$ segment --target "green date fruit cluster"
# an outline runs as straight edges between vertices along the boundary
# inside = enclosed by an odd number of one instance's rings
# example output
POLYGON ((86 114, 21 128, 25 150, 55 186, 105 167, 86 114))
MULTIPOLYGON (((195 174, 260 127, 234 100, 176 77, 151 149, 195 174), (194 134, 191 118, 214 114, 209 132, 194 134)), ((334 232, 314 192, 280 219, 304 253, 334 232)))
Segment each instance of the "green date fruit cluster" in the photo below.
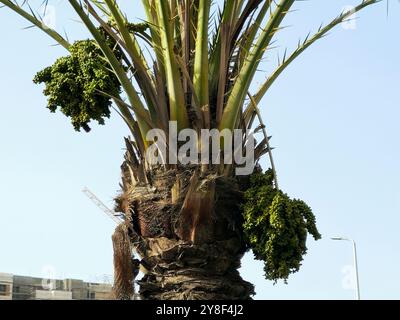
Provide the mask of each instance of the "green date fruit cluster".
POLYGON ((306 203, 300 200, 292 199, 280 190, 274 188, 273 183, 273 173, 271 169, 264 173, 256 173, 252 175, 249 189, 245 193, 243 209, 244 219, 244 230, 246 241, 253 252, 256 259, 264 261, 264 270, 266 279, 272 280, 276 283, 278 279, 283 279, 286 283, 290 274, 298 271, 301 265, 303 258, 307 251, 306 242, 308 233, 316 240, 322 238, 316 227, 315 217, 310 208, 306 203))
POLYGON ((90 131, 89 124, 91 120, 96 120, 100 125, 104 124, 104 119, 110 117, 111 100, 110 96, 118 96, 120 92, 120 84, 117 78, 106 61, 102 52, 93 40, 82 40, 74 43, 69 49, 70 54, 57 60, 54 64, 37 73, 33 81, 37 84, 41 83, 45 84, 44 94, 48 97, 48 108, 51 112, 55 112, 59 107, 63 114, 70 118, 74 129, 78 131, 82 128, 87 132, 90 131))

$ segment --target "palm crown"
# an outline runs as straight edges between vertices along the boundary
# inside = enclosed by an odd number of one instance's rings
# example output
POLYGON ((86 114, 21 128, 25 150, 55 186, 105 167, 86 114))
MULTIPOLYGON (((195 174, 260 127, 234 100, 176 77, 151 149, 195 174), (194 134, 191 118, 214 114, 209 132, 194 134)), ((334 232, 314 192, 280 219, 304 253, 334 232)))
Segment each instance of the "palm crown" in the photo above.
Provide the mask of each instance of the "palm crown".
MULTIPOLYGON (((294 5, 295 0, 247 0, 224 1, 216 12, 211 0, 181 0, 167 1, 141 0, 148 20, 144 23, 132 24, 120 9, 116 0, 88 0, 84 1, 70 0, 71 5, 94 38, 93 45, 99 48, 109 68, 118 80, 127 98, 126 103, 115 90, 105 90, 107 86, 93 86, 98 92, 113 100, 119 112, 127 124, 135 139, 139 158, 143 158, 148 143, 145 138, 149 129, 156 128, 167 130, 169 121, 177 121, 178 128, 209 128, 230 129, 251 127, 257 114, 257 106, 273 83, 286 67, 313 43, 324 36, 334 27, 349 18, 356 12, 380 0, 365 0, 352 10, 343 12, 325 26, 321 26, 314 35, 309 34, 291 54, 285 54, 278 66, 255 93, 249 93, 249 89, 262 59, 279 33, 285 17, 294 5), (209 27, 214 22, 216 27, 209 27)), ((20 4, 9 0, 0 0, 1 3, 18 13, 45 32, 69 51, 76 47, 54 30, 44 25, 40 17, 32 11, 27 0, 20 4)), ((84 123, 94 119, 103 120, 87 112, 81 115, 84 123)), ((42 78, 37 82, 51 82, 51 78, 42 78)), ((259 147, 266 147, 268 139, 264 139, 259 147)), ((108 116, 108 112, 103 112, 103 116, 108 116)), ((58 94, 53 90, 53 97, 58 94)), ((105 106, 100 102, 99 107, 105 106)))

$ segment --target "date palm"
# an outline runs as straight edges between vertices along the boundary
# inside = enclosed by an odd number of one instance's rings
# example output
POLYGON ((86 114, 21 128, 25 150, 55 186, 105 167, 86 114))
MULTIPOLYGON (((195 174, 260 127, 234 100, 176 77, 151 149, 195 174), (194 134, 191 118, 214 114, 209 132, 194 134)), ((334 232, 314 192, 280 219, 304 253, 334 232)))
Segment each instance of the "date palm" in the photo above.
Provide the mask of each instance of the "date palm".
POLYGON ((299 201, 292 201, 280 192, 267 134, 260 115, 259 104, 273 83, 286 68, 309 47, 336 26, 350 18, 356 12, 379 1, 364 0, 351 11, 344 12, 301 42, 293 52, 284 56, 275 69, 256 92, 249 92, 261 61, 279 35, 285 18, 293 8, 296 0, 226 0, 216 4, 208 0, 141 0, 147 17, 147 22, 132 23, 121 9, 117 0, 69 0, 70 4, 93 38, 71 44, 57 32, 43 24, 41 17, 32 11, 29 1, 0 0, 3 5, 14 11, 47 34, 70 53, 38 74, 34 82, 46 84, 45 94, 49 96, 49 109, 54 112, 59 106, 64 114, 70 117, 75 128, 89 130, 89 121, 96 120, 102 125, 112 106, 123 118, 132 136, 125 139, 126 153, 122 168, 121 194, 116 198, 116 209, 125 215, 125 222, 118 227, 113 237, 116 297, 122 299, 131 297, 133 281, 139 267, 146 273, 139 282, 141 296, 146 299, 249 299, 254 292, 253 285, 243 280, 238 272, 241 257, 247 249, 252 248, 256 257, 265 261, 267 278, 274 280, 281 278, 286 280, 289 274, 298 270, 300 260, 306 249, 305 244, 307 232, 319 239, 309 207, 299 201), (220 130, 249 129, 254 128, 256 119, 265 137, 255 147, 256 162, 266 153, 270 157, 272 170, 252 178, 235 176, 235 165, 228 164, 210 165, 152 165, 146 159, 146 151, 153 144, 145 139, 150 129, 161 129, 168 133, 169 121, 175 121, 179 130, 189 128, 196 130, 215 128, 220 130), (279 235, 272 217, 285 218, 288 229, 279 235), (132 248, 140 255, 140 260, 131 259, 132 248), (286 238, 291 235, 297 239, 295 246, 286 238), (292 221, 286 213, 300 214, 292 221), (284 244, 277 249, 276 237, 284 244))

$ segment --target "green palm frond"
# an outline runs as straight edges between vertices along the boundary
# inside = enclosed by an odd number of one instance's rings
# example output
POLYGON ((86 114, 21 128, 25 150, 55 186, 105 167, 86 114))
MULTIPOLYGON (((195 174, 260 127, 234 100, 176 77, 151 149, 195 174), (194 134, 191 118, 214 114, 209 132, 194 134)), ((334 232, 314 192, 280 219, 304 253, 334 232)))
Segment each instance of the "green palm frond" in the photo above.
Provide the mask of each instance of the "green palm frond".
POLYGON ((28 12, 19 5, 10 0, 1 0, 0 3, 14 11, 23 17, 35 26, 47 34, 52 38, 60 45, 67 49, 68 49, 70 45, 68 41, 58 33, 54 30, 45 25, 41 19, 36 15, 30 7, 28 3, 27 4, 31 13, 28 12))
MULTIPOLYGON (((132 23, 121 9, 119 0, 70 0, 70 4, 103 53, 108 66, 117 77, 123 89, 121 96, 128 97, 127 102, 109 92, 101 93, 109 96, 131 131, 138 131, 133 135, 144 148, 140 151, 142 155, 147 145, 145 137, 150 128, 168 129, 168 121, 177 121, 179 129, 190 128, 217 128, 222 129, 249 128, 257 117, 256 107, 274 82, 288 66, 308 48, 323 37, 336 26, 350 18, 352 14, 380 1, 378 0, 364 0, 350 12, 344 12, 303 41, 291 54, 285 56, 276 69, 266 80, 257 92, 251 96, 250 103, 246 105, 246 97, 260 63, 278 36, 278 31, 282 29, 282 24, 296 0, 224 0, 222 8, 208 0, 141 0, 148 21, 137 24, 132 23), (210 27, 215 22, 215 28, 210 27)), ((55 30, 47 27, 42 23, 40 16, 35 14, 27 0, 23 4, 10 0, 0 0, 0 4, 12 10, 46 33, 59 44, 69 51, 71 44, 55 30)))
POLYGON ((274 35, 280 27, 281 23, 291 7, 294 4, 295 0, 281 0, 269 18, 266 26, 262 30, 253 48, 245 58, 245 62, 238 75, 231 92, 222 116, 221 122, 219 126, 220 129, 233 129, 237 120, 241 108, 243 104, 248 90, 253 79, 254 75, 264 53, 267 49, 274 35))
POLYGON ((188 120, 185 100, 182 82, 178 66, 175 58, 174 47, 174 20, 176 17, 171 17, 170 7, 167 1, 158 1, 154 4, 156 5, 159 24, 159 31, 164 59, 164 65, 166 72, 166 86, 168 90, 170 114, 170 121, 177 121, 179 130, 188 127, 188 120))
MULTIPOLYGON (((119 80, 127 95, 138 119, 140 130, 144 138, 148 130, 154 126, 147 111, 123 68, 113 52, 86 13, 83 7, 79 4, 77 0, 70 0, 70 3, 85 25, 92 35, 109 62, 119 80)), ((126 106, 122 106, 120 110, 124 117, 130 121, 134 121, 132 115, 126 106)))
POLYGON ((297 48, 287 58, 285 57, 276 70, 272 74, 263 84, 260 88, 258 92, 254 96, 255 103, 259 103, 273 83, 286 68, 299 56, 308 48, 318 40, 322 39, 331 30, 339 24, 345 21, 353 16, 355 12, 357 12, 361 10, 367 6, 382 1, 380 0, 366 0, 351 10, 343 12, 329 23, 325 26, 321 26, 316 33, 312 36, 307 36, 303 42, 299 44, 297 48))
POLYGON ((209 17, 211 2, 207 0, 199 0, 198 16, 197 20, 198 20, 195 51, 194 68, 193 81, 194 89, 194 93, 198 98, 202 110, 204 125, 205 128, 210 128, 210 113, 209 102, 208 57, 208 31, 209 17))

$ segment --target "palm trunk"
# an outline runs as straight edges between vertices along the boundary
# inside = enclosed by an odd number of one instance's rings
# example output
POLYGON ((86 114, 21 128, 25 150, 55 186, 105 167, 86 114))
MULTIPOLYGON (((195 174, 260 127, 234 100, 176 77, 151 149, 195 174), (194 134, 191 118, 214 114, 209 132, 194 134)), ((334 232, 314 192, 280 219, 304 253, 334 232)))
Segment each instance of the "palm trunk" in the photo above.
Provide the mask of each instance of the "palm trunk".
MULTIPOLYGON (((143 299, 196 299, 250 299, 254 292, 253 285, 243 280, 239 274, 240 261, 246 249, 242 236, 242 217, 240 209, 242 193, 236 178, 219 177, 211 172, 202 175, 196 167, 178 167, 167 170, 160 168, 144 171, 133 158, 132 150, 129 146, 122 169, 123 192, 116 200, 116 211, 123 212, 126 217, 123 230, 127 230, 132 247, 140 257, 141 270, 146 273, 138 283, 140 287, 139 293, 143 299)), ((115 284, 116 297, 121 299, 130 294, 129 290, 132 286, 132 281, 125 273, 132 267, 126 259, 127 252, 119 249, 128 247, 117 240, 126 238, 122 236, 114 236, 114 254, 115 278, 120 280, 115 284)), ((115 231, 121 233, 121 227, 115 231)))
POLYGON ((148 268, 148 272, 139 282, 141 295, 144 299, 159 300, 226 300, 249 299, 253 291, 253 285, 243 280, 240 276, 238 270, 242 254, 238 252, 240 247, 238 240, 234 238, 209 244, 194 245, 190 242, 165 238, 147 238, 140 243, 145 252, 140 252, 143 257, 142 263, 148 268))

